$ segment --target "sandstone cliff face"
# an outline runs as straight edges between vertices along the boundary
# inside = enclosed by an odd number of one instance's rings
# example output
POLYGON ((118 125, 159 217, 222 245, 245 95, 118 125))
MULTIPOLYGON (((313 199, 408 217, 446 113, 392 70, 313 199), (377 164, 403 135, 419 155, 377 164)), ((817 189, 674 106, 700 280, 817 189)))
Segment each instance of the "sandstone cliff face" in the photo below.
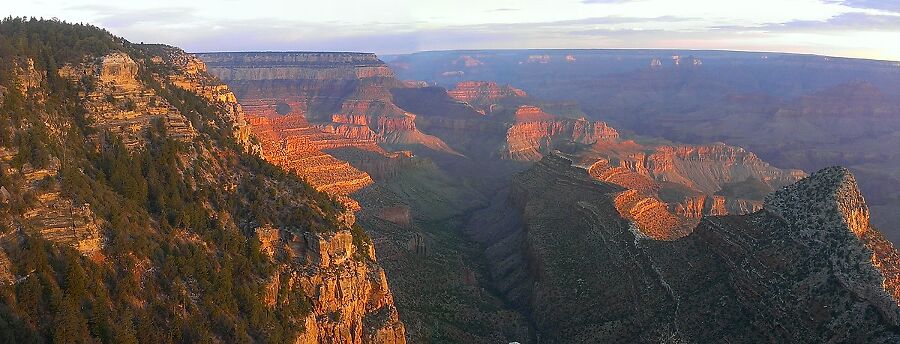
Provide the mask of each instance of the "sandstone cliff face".
POLYGON ((305 330, 294 343, 405 343, 405 331, 397 313, 384 271, 374 263, 374 251, 372 247, 361 253, 356 250, 351 233, 347 230, 326 234, 307 233, 300 235, 278 230, 275 238, 264 239, 265 231, 258 231, 261 240, 265 242, 273 256, 283 256, 302 265, 287 265, 282 268, 271 283, 271 294, 278 294, 280 288, 299 288, 312 298, 313 310, 305 319, 305 330), (356 259, 360 255, 364 255, 364 259, 356 259))
POLYGON ((687 218, 698 219, 704 215, 747 214, 761 209, 763 196, 772 190, 800 179, 805 175, 802 171, 777 169, 759 159, 755 155, 740 148, 721 144, 690 146, 668 146, 644 147, 629 141, 621 142, 602 142, 579 154, 581 162, 595 178, 635 190, 644 195, 666 202, 671 213, 687 218))
POLYGON ((452 89, 447 92, 452 98, 474 105, 493 104, 506 97, 527 97, 526 91, 507 85, 501 86, 494 82, 476 81, 467 81, 459 83, 452 89))
POLYGON ((249 119, 253 134, 260 141, 264 159, 302 177, 317 189, 340 197, 342 202, 352 209, 359 209, 358 204, 347 196, 373 182, 370 176, 347 163, 337 159, 322 150, 349 147, 357 147, 379 153, 383 151, 375 145, 374 140, 349 139, 341 136, 326 133, 311 125, 301 115, 289 115, 272 118, 250 115, 249 119))
POLYGON ((542 153, 551 150, 555 141, 572 142, 587 144, 593 144, 604 141, 610 141, 618 139, 618 133, 603 122, 591 122, 583 119, 575 120, 557 119, 559 120, 541 120, 535 121, 523 120, 512 125, 507 132, 506 143, 501 152, 501 157, 514 160, 535 161, 541 159, 542 153))
POLYGON ((353 53, 214 53, 198 55, 210 65, 210 72, 232 85, 242 103, 251 104, 253 114, 264 115, 259 110, 269 113, 280 104, 286 108, 288 113, 302 114, 322 130, 352 139, 365 140, 374 139, 380 143, 392 145, 422 145, 430 149, 455 153, 441 139, 423 133, 416 128, 415 116, 404 111, 394 104, 390 89, 405 86, 393 76, 393 72, 373 54, 353 53))
MULTIPOLYGON (((85 256, 97 258, 102 256, 101 250, 105 241, 101 233, 102 221, 95 216, 88 203, 78 203, 62 194, 61 186, 55 179, 59 172, 61 162, 57 159, 52 160, 48 166, 36 168, 27 164, 20 172, 11 165, 17 152, 0 148, 0 167, 4 176, 13 176, 21 172, 23 179, 16 181, 16 186, 4 185, 0 202, 5 208, 14 203, 22 202, 24 197, 35 198, 18 218, 2 218, 3 226, 10 229, 19 229, 58 244, 72 247, 85 256), (9 189, 16 190, 16 194, 8 193, 9 189)), ((3 234, 13 234, 13 232, 3 234)))
POLYGON ((223 108, 224 112, 232 126, 233 134, 236 140, 248 150, 253 151, 259 149, 250 143, 250 129, 244 117, 244 112, 236 97, 226 84, 209 74, 204 62, 195 56, 174 51, 167 51, 157 58, 151 58, 152 63, 169 63, 178 67, 178 73, 172 73, 169 77, 169 81, 176 87, 198 94, 214 104, 223 108))
MULTIPOLYGON (((73 82, 77 82, 84 78, 95 81, 92 92, 86 95, 88 116, 95 120, 98 127, 111 131, 121 136, 128 147, 139 145, 149 125, 156 120, 161 120, 172 135, 187 142, 197 134, 191 122, 177 111, 153 90, 138 82, 137 77, 139 66, 127 53, 114 53, 98 59, 75 65, 65 65, 59 72, 61 76, 73 82)), ((173 86, 192 92, 221 107, 228 118, 236 140, 248 150, 253 150, 249 142, 249 128, 244 120, 244 114, 234 95, 227 86, 208 74, 202 61, 193 56, 168 47, 160 47, 159 54, 152 57, 148 62, 155 65, 172 65, 176 67, 166 77, 173 86)))
POLYGON ((692 232, 675 241, 661 241, 655 234, 641 231, 630 218, 632 214, 617 209, 617 198, 635 192, 623 192, 620 187, 595 180, 581 167, 573 166, 573 159, 550 154, 530 169, 515 177, 508 200, 521 215, 521 226, 505 227, 498 218, 481 224, 484 231, 493 224, 506 229, 487 240, 489 253, 501 287, 513 301, 525 304, 543 337, 565 342, 600 341, 656 341, 669 340, 707 342, 813 341, 848 341, 891 342, 900 338, 896 328, 900 309, 891 295, 895 293, 897 251, 881 242, 873 245, 864 235, 877 231, 868 227, 865 206, 851 177, 844 169, 823 170, 769 197, 764 210, 746 216, 705 217, 692 232), (511 246, 523 247, 521 256, 502 248, 511 246), (520 282, 512 289, 502 287, 512 280, 520 282))
POLYGON ((727 145, 720 143, 696 146, 662 146, 647 157, 646 164, 650 173, 655 179, 676 182, 707 193, 713 193, 720 190, 724 184, 734 181, 741 181, 751 177, 772 185, 776 188, 793 182, 804 176, 803 172, 796 170, 781 170, 773 167, 759 159, 756 155, 741 148, 727 145))
MULTIPOLYGON (((21 230, 48 240, 57 244, 69 246, 77 250, 83 255, 96 258, 103 255, 98 252, 102 249, 104 240, 101 234, 102 221, 95 216, 88 203, 78 202, 63 195, 62 185, 56 181, 63 161, 52 156, 43 166, 35 166, 30 163, 24 163, 16 169, 17 161, 22 161, 20 154, 35 154, 31 152, 22 152, 15 148, 0 146, 0 175, 10 185, 3 185, 0 191, 0 203, 7 213, 16 204, 25 205, 19 217, 0 217, 3 227, 9 230, 21 230)), ((19 92, 21 97, 29 97, 42 104, 49 96, 40 86, 46 78, 46 73, 35 69, 34 62, 30 59, 15 60, 14 76, 20 88, 8 90, 6 92, 19 92)), ((65 130, 67 123, 45 116, 42 120, 55 131, 65 130)), ((3 232, 0 243, 13 240, 15 232, 3 232)), ((33 126, 19 128, 23 130, 33 129, 33 126)), ((7 270, 10 265, 0 262, 7 270)))
POLYGON ((91 92, 84 95, 87 115, 99 129, 106 130, 118 136, 128 148, 136 148, 143 145, 145 136, 154 121, 160 121, 174 138, 186 142, 196 137, 196 130, 188 119, 154 91, 137 81, 138 64, 126 53, 114 53, 97 59, 86 61, 78 65, 67 65, 59 70, 60 76, 76 83, 84 78, 96 80, 91 92))

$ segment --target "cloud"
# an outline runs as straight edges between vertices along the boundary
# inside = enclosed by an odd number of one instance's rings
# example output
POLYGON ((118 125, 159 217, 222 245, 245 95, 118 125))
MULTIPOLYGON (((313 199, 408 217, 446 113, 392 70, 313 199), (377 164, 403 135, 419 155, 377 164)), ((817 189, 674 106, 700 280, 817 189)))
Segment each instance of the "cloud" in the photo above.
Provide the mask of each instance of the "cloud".
POLYGON ((402 53, 424 50, 497 48, 669 48, 776 50, 900 59, 900 52, 889 44, 900 32, 900 0, 809 0, 799 1, 761 0, 757 3, 736 3, 653 0, 574 0, 551 4, 537 0, 521 0, 502 6, 480 0, 460 0, 464 5, 427 6, 413 0, 398 0, 382 6, 360 1, 354 7, 343 1, 324 4, 311 13, 304 4, 285 0, 285 7, 273 12, 259 5, 233 0, 159 0, 153 4, 122 1, 96 5, 66 6, 68 0, 48 0, 43 6, 32 2, 16 2, 20 12, 92 23, 133 41, 158 42, 179 46, 189 51, 318 50, 373 51, 379 53, 402 53))
POLYGON ((893 31, 900 32, 900 16, 886 15, 877 15, 855 12, 853 13, 846 13, 821 21, 795 21, 757 26, 718 26, 714 28, 718 30, 745 31, 786 32, 817 32, 840 31, 893 31))
POLYGON ((581 2, 585 4, 614 4, 634 1, 636 0, 582 0, 581 2))
POLYGON ((871 9, 887 11, 896 12, 900 13, 900 1, 894 0, 839 0, 835 1, 829 1, 835 3, 839 3, 849 7, 864 9, 871 9))
POLYGON ((663 23, 682 22, 694 20, 697 20, 697 18, 670 16, 648 17, 636 17, 614 16, 606 16, 602 17, 594 17, 579 19, 547 22, 535 23, 524 23, 521 25, 541 25, 552 26, 575 25, 602 25, 625 24, 656 23, 663 23))

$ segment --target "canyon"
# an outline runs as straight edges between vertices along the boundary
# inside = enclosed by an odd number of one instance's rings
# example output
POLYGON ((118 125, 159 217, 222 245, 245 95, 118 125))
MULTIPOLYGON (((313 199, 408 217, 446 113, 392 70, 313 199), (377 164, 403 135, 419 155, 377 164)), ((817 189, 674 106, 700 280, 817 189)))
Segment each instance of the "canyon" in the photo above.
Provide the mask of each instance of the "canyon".
POLYGON ((93 26, 49 20, 6 18, 0 26, 0 46, 0 320, 4 334, 21 342, 229 342, 358 343, 815 342, 900 342, 900 254, 879 226, 894 197, 890 184, 868 195, 875 182, 890 179, 891 149, 869 153, 864 137, 889 141, 896 111, 893 67, 876 62, 764 53, 586 50, 431 52, 381 58, 368 52, 234 52, 190 54, 169 45, 131 43, 93 26), (827 161, 848 162, 849 168, 819 166, 827 161), (781 72, 796 81, 779 82, 781 72))
MULTIPOLYGON (((719 142, 687 144, 622 134, 604 121, 592 120, 572 102, 550 102, 538 99, 515 86, 488 81, 461 81, 446 88, 430 86, 428 82, 400 81, 373 55, 341 55, 308 53, 209 53, 197 55, 209 63, 211 72, 239 91, 235 93, 252 119, 266 159, 305 175, 319 171, 317 163, 288 165, 276 161, 288 159, 304 160, 304 153, 287 153, 282 134, 328 137, 328 144, 305 138, 308 147, 332 145, 329 155, 349 165, 329 164, 344 171, 362 171, 373 178, 356 188, 336 192, 357 201, 357 218, 371 235, 396 296, 399 315, 412 342, 541 342, 553 337, 565 342, 582 342, 590 338, 612 340, 734 340, 734 333, 752 333, 745 341, 799 338, 824 325, 820 317, 788 330, 767 333, 804 309, 780 310, 785 319, 766 314, 775 306, 760 306, 751 312, 745 288, 772 302, 796 296, 781 295, 769 284, 759 285, 740 268, 722 262, 736 260, 769 264, 772 257, 742 256, 719 238, 727 232, 776 237, 791 230, 764 214, 775 211, 766 195, 787 186, 839 173, 855 191, 855 180, 846 170, 821 172, 809 177, 802 170, 776 168, 745 149, 719 142), (754 319, 768 319, 743 332, 736 329, 747 324, 738 310, 717 326, 701 333, 690 329, 702 319, 659 323, 660 319, 679 318, 679 294, 694 295, 684 313, 704 313, 719 298, 733 300, 754 319), (734 276, 745 284, 726 285, 706 295, 681 266, 696 264, 716 276, 734 276), (629 261, 602 268, 569 257, 591 257, 602 251, 609 255, 592 261, 613 261, 620 257, 632 257, 629 261), (591 294, 628 284, 649 294, 622 296, 591 294), (303 118, 303 129, 283 127, 272 137, 270 127, 303 118), (607 309, 624 317, 615 322, 588 309, 607 309), (630 283, 615 278, 637 270, 646 271, 630 283), (390 156, 401 151, 407 163, 395 164, 390 156), (652 257, 673 256, 681 257, 663 265, 652 257), (667 283, 668 277, 683 282, 676 291, 667 283), (340 152, 366 152, 368 159, 340 152), (304 59, 287 61, 285 56, 304 55, 304 59), (607 299, 601 304, 576 300, 607 299), (362 71, 372 68, 379 70, 376 76, 362 71), (727 229, 716 227, 721 222, 735 227, 727 229), (570 320, 562 314, 583 314, 570 320)), ((895 281, 896 251, 874 228, 853 240, 842 238, 841 245, 852 246, 854 260, 869 249, 874 258, 857 260, 869 269, 853 277, 871 289, 879 275, 895 281)), ((891 340, 895 287, 877 288, 872 302, 884 318, 872 320, 846 307, 844 318, 867 328, 852 335, 876 333, 872 340, 891 340)), ((807 269, 811 261, 763 268, 774 276, 807 269)), ((808 300, 819 305, 844 297, 842 291, 808 300)), ((690 57, 678 67, 700 68, 700 58, 690 57)), ((866 218, 854 221, 868 227, 867 206, 854 204, 866 218)), ((452 62, 457 67, 479 65, 470 58, 452 62)), ((795 245, 774 250, 803 255, 795 245)), ((819 266, 811 280, 821 280, 827 269, 819 266)), ((554 61, 539 57, 528 63, 548 64, 554 61)), ((729 238, 729 242, 749 242, 749 237, 729 238)), ((778 239, 753 238, 754 245, 778 239)))
POLYGON ((386 57, 400 78, 421 80, 449 88, 469 80, 487 80, 500 85, 513 84, 531 96, 554 102, 573 101, 578 103, 591 120, 603 120, 623 133, 696 145, 719 142, 742 147, 757 154, 764 160, 780 167, 813 171, 833 165, 846 166, 854 172, 872 210, 872 222, 894 241, 900 240, 898 189, 896 147, 900 70, 895 62, 794 54, 690 50, 670 50, 561 49, 557 50, 467 51, 426 52, 386 57), (480 66, 467 67, 452 63, 461 56, 478 56, 480 66), (544 64, 519 64, 533 55, 549 55, 550 61, 544 64), (565 63, 565 56, 573 56, 577 62, 565 63), (460 71, 458 75, 444 75, 444 71, 460 71))

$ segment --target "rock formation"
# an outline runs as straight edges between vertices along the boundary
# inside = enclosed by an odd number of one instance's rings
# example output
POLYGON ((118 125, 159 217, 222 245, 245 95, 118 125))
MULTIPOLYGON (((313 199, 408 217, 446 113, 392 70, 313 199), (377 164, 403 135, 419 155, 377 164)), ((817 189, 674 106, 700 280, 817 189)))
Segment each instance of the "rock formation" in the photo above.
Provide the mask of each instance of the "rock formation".
POLYGON ((773 167, 759 159, 756 155, 739 147, 729 146, 722 143, 694 146, 661 146, 647 156, 645 164, 649 172, 656 180, 675 182, 708 193, 713 193, 722 189, 723 184, 743 181, 749 178, 754 178, 777 188, 793 182, 804 176, 804 172, 797 170, 781 170, 773 167))
POLYGON ((347 163, 335 158, 322 150, 349 147, 356 147, 378 153, 384 153, 372 140, 349 139, 342 136, 323 132, 309 124, 302 115, 289 115, 272 118, 249 115, 249 121, 254 135, 260 141, 264 158, 275 165, 297 174, 317 189, 339 197, 351 209, 359 209, 358 205, 347 196, 373 182, 370 176, 347 163))
POLYGON ((826 169, 769 196, 763 210, 748 215, 704 217, 690 233, 674 241, 638 229, 631 214, 618 209, 618 198, 636 193, 594 179, 570 157, 553 154, 516 177, 506 202, 521 216, 521 225, 502 224, 498 219, 480 218, 481 230, 498 233, 486 241, 498 287, 511 300, 525 305, 544 337, 566 342, 599 341, 662 341, 666 340, 710 342, 806 341, 848 341, 891 342, 900 338, 896 328, 900 313, 896 298, 896 250, 884 241, 865 237, 877 231, 868 226, 867 211, 851 174, 842 168, 826 169), (504 247, 522 246, 521 257, 504 247))
MULTIPOLYGON (((282 232, 276 242, 272 244, 275 252, 282 253, 296 261, 311 263, 311 267, 293 267, 281 271, 279 277, 272 282, 275 295, 282 286, 290 288, 299 287, 312 299, 313 309, 304 322, 306 330, 295 342, 300 343, 405 343, 405 330, 398 317, 384 271, 371 263, 361 262, 354 258, 357 253, 351 234, 347 231, 330 234, 316 234, 308 233, 301 235, 282 232)), ((367 255, 375 254, 370 245, 367 255)))
MULTIPOLYGON (((16 228, 38 236, 57 244, 70 246, 86 256, 98 255, 103 246, 103 238, 101 234, 101 220, 95 216, 88 203, 78 203, 62 194, 61 186, 55 179, 59 172, 61 163, 57 158, 43 168, 37 168, 25 165, 21 172, 24 179, 17 181, 17 187, 4 186, 4 191, 8 188, 20 190, 21 194, 16 195, 8 194, 7 198, 29 196, 36 200, 24 210, 17 220, 3 221, 3 225, 10 230, 16 228)), ((0 147, 0 167, 4 176, 16 175, 18 171, 12 167, 12 161, 17 153, 0 147)), ((5 205, 18 200, 6 199, 5 205)))
MULTIPOLYGON (((101 221, 94 214, 87 203, 81 203, 62 194, 62 188, 56 179, 64 162, 57 158, 48 159, 43 166, 36 166, 30 163, 21 163, 23 153, 34 154, 33 152, 21 152, 19 148, 0 146, 0 175, 8 185, 3 185, 1 197, 4 208, 17 204, 25 204, 21 214, 15 218, 0 218, 3 227, 7 229, 0 238, 9 239, 14 234, 13 230, 20 230, 38 236, 55 243, 72 247, 84 255, 91 256, 100 251, 103 245, 103 239, 101 235, 101 221), (16 169, 16 164, 22 164, 16 169)), ((14 76, 20 88, 8 92, 19 92, 21 96, 31 96, 36 102, 43 103, 49 96, 41 86, 47 77, 45 72, 36 70, 32 59, 28 59, 14 60, 14 76)), ((103 75, 106 80, 114 79, 110 75, 116 69, 110 68, 103 75)), ((125 70, 126 79, 123 83, 128 83, 128 75, 133 76, 134 70, 125 70)))
POLYGON ((393 72, 373 54, 357 53, 211 53, 197 55, 206 61, 211 73, 228 83, 243 103, 247 104, 249 112, 260 115, 269 114, 280 105, 290 113, 302 113, 311 123, 328 132, 339 134, 352 139, 374 139, 380 143, 395 145, 421 145, 433 150, 454 151, 439 139, 423 133, 416 128, 414 115, 404 111, 394 104, 390 89, 406 86, 394 77, 393 72))
POLYGON ((97 127, 111 132, 119 137, 127 147, 134 148, 143 145, 143 139, 152 123, 159 120, 173 137, 184 142, 190 141, 196 135, 196 131, 190 121, 153 90, 136 81, 138 66, 131 57, 123 53, 114 53, 97 59, 76 65, 65 65, 59 72, 61 76, 74 82, 87 78, 96 80, 93 91, 85 95, 87 115, 97 127))
POLYGON ((520 108, 516 111, 516 118, 520 119, 507 130, 506 143, 501 152, 501 156, 508 159, 530 161, 539 160, 543 153, 551 149, 556 141, 581 143, 586 144, 593 144, 604 141, 611 141, 618 138, 618 132, 603 122, 592 122, 582 119, 577 120, 565 119, 556 119, 534 107, 520 108))
POLYGON ((671 213, 690 219, 698 219, 704 215, 745 214, 759 210, 762 206, 762 198, 768 193, 780 187, 794 182, 806 175, 802 171, 778 169, 762 161, 753 154, 738 147, 728 146, 720 143, 696 146, 669 146, 645 147, 630 141, 609 141, 595 144, 589 149, 578 153, 577 160, 588 169, 589 174, 597 179, 635 190, 640 194, 666 202, 671 213))
POLYGON ((523 90, 507 85, 501 86, 494 82, 474 81, 468 81, 459 83, 452 89, 447 92, 452 98, 471 104, 490 104, 495 103, 500 100, 507 97, 526 97, 527 95, 523 90))

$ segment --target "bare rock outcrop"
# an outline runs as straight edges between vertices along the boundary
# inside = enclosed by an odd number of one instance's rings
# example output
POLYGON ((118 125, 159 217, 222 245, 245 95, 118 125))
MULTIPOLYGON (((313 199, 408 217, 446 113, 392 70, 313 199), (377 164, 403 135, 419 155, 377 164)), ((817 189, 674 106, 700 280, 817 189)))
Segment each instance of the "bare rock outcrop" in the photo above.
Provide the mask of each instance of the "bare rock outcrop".
MULTIPOLYGON (((192 140, 198 134, 189 119, 151 88, 138 81, 137 74, 139 66, 130 56, 124 53, 113 53, 104 57, 86 61, 77 65, 67 65, 59 70, 60 76, 76 83, 84 79, 93 80, 92 91, 84 94, 86 114, 96 128, 114 133, 129 149, 143 146, 149 128, 156 121, 162 122, 169 136, 185 142, 192 140)), ((102 138, 95 137, 99 144, 102 138)))
POLYGON ((490 104, 495 103, 500 100, 507 97, 527 97, 526 91, 507 85, 500 85, 494 82, 478 81, 467 81, 456 84, 454 88, 447 91, 448 95, 455 99, 471 104, 490 104))
POLYGON ((646 164, 650 173, 655 179, 674 182, 708 193, 713 193, 721 189, 725 183, 742 181, 752 177, 778 187, 789 184, 803 177, 804 172, 796 170, 783 170, 775 168, 764 162, 754 154, 739 147, 729 146, 722 143, 717 143, 708 145, 688 146, 661 146, 647 156, 646 164))
POLYGON ((253 134, 260 140, 264 159, 302 177, 317 189, 340 197, 344 203, 354 209, 358 209, 358 205, 348 195, 374 182, 369 175, 346 162, 337 159, 322 150, 349 147, 356 147, 379 153, 383 151, 375 145, 373 140, 352 140, 337 135, 326 133, 311 125, 301 115, 291 115, 272 118, 248 115, 253 134))
POLYGON ((283 114, 303 114, 311 122, 322 130, 356 140, 370 140, 393 145, 422 145, 434 150, 457 154, 439 138, 423 133, 416 128, 414 115, 402 110, 394 104, 390 89, 404 86, 387 66, 373 54, 359 53, 213 53, 197 55, 205 60, 211 73, 230 84, 250 112, 257 115, 269 115, 280 106, 286 110, 283 114))
POLYGON ((311 298, 312 312, 305 318, 305 330, 295 342, 300 343, 405 343, 405 331, 397 313, 384 271, 374 263, 374 253, 370 246, 361 252, 349 230, 344 230, 333 233, 305 233, 301 235, 290 231, 271 227, 261 227, 256 234, 264 248, 276 258, 284 256, 296 263, 292 265, 283 265, 272 282, 271 294, 277 295, 280 288, 298 289, 311 298))
POLYGON ((598 121, 593 122, 582 119, 575 120, 567 119, 555 119, 553 120, 525 121, 514 123, 507 131, 506 144, 501 149, 501 157, 513 160, 535 161, 540 159, 543 153, 551 149, 556 141, 573 142, 588 144, 594 144, 598 142, 618 139, 618 132, 603 122, 598 121))

